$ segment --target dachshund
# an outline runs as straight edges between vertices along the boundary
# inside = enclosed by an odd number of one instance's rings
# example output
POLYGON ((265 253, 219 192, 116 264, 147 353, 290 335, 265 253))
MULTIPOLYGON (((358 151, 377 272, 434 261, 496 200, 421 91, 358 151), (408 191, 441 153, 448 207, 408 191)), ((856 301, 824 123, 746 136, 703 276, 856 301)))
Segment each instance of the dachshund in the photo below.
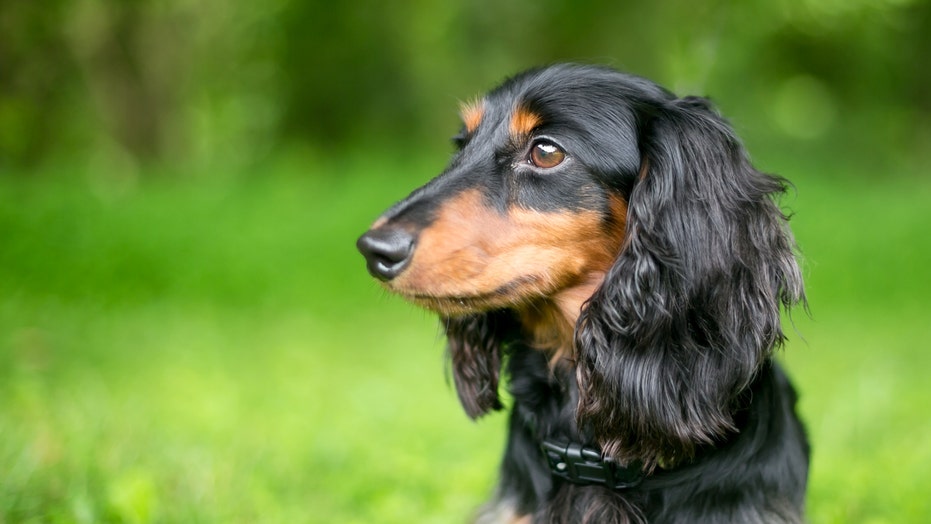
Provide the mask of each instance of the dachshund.
POLYGON ((445 333, 453 383, 466 413, 473 419, 502 408, 498 385, 505 377, 512 401, 506 445, 494 496, 473 518, 476 523, 802 523, 810 447, 795 408, 797 395, 773 354, 785 341, 779 313, 806 301, 793 237, 776 199, 790 186, 785 179, 755 170, 734 131, 705 98, 677 96, 646 79, 595 65, 561 64, 523 72, 461 109, 462 129, 453 140, 457 149, 445 171, 387 210, 357 242, 371 274, 390 291, 439 315, 445 333))

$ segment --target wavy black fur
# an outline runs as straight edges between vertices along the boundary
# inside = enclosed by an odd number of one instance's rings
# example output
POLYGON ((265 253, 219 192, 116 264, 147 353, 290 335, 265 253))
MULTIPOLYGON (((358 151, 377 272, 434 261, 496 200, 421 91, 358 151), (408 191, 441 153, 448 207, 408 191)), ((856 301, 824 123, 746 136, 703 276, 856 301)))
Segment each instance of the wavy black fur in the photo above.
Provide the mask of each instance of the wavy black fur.
POLYGON ((498 392, 498 388, 502 354, 505 342, 518 338, 515 322, 509 313, 505 311, 470 315, 442 319, 448 341, 447 352, 453 374, 454 383, 462 405, 467 414, 474 419, 492 410, 499 410, 503 408, 498 392))
POLYGON ((785 217, 772 199, 786 189, 781 179, 755 171, 728 125, 713 112, 705 100, 692 97, 671 102, 656 111, 641 141, 646 170, 631 193, 628 206, 627 234, 622 252, 601 287, 582 314, 577 330, 578 376, 582 388, 578 418, 590 425, 605 453, 621 460, 639 459, 651 467, 691 459, 699 445, 716 443, 734 430, 735 401, 784 337, 780 324, 780 305, 788 307, 802 299, 802 283, 785 217))

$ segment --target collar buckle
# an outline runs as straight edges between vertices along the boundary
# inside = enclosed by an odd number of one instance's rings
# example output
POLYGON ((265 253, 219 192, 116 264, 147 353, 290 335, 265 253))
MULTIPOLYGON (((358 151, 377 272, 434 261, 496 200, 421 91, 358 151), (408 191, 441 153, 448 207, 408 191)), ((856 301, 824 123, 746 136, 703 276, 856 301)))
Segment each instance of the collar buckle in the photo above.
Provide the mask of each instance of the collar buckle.
POLYGON ((605 486, 614 489, 627 489, 637 486, 643 478, 643 473, 637 462, 627 467, 622 467, 611 461, 605 460, 597 449, 585 446, 575 442, 566 443, 546 439, 541 442, 541 448, 553 475, 576 484, 593 484, 605 486))

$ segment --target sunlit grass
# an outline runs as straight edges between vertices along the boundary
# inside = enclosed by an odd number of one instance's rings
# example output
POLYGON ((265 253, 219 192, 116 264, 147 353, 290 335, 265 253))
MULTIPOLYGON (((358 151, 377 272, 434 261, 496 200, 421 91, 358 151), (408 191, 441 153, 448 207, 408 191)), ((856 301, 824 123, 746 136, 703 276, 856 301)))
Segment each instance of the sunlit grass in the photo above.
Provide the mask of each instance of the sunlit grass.
MULTIPOLYGON (((444 376, 442 346, 434 318, 385 295, 367 276, 353 242, 380 210, 430 175, 427 168, 375 164, 317 165, 308 174, 288 165, 244 178, 163 176, 119 185, 82 175, 0 181, 0 522, 460 522, 491 491, 506 420, 498 415, 473 425, 464 417, 444 376)), ((931 435, 928 340, 931 251, 929 240, 931 182, 896 178, 880 181, 795 177, 799 195, 786 201, 795 212, 794 227, 805 254, 811 317, 795 312, 793 339, 783 356, 802 395, 801 408, 815 446, 808 511, 812 522, 925 522, 931 515, 931 435)))

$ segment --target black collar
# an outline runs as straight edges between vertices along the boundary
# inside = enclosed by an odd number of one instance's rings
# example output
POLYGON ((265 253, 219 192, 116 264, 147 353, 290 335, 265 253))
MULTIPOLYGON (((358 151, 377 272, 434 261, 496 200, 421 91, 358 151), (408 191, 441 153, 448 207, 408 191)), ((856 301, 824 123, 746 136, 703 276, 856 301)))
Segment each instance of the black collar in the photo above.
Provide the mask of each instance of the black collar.
POLYGON ((589 485, 599 485, 617 490, 630 489, 640 484, 644 476, 640 463, 634 463, 624 467, 610 460, 605 460, 597 449, 574 442, 568 442, 550 439, 544 439, 541 444, 541 448, 551 471, 552 475, 576 484, 589 485))

